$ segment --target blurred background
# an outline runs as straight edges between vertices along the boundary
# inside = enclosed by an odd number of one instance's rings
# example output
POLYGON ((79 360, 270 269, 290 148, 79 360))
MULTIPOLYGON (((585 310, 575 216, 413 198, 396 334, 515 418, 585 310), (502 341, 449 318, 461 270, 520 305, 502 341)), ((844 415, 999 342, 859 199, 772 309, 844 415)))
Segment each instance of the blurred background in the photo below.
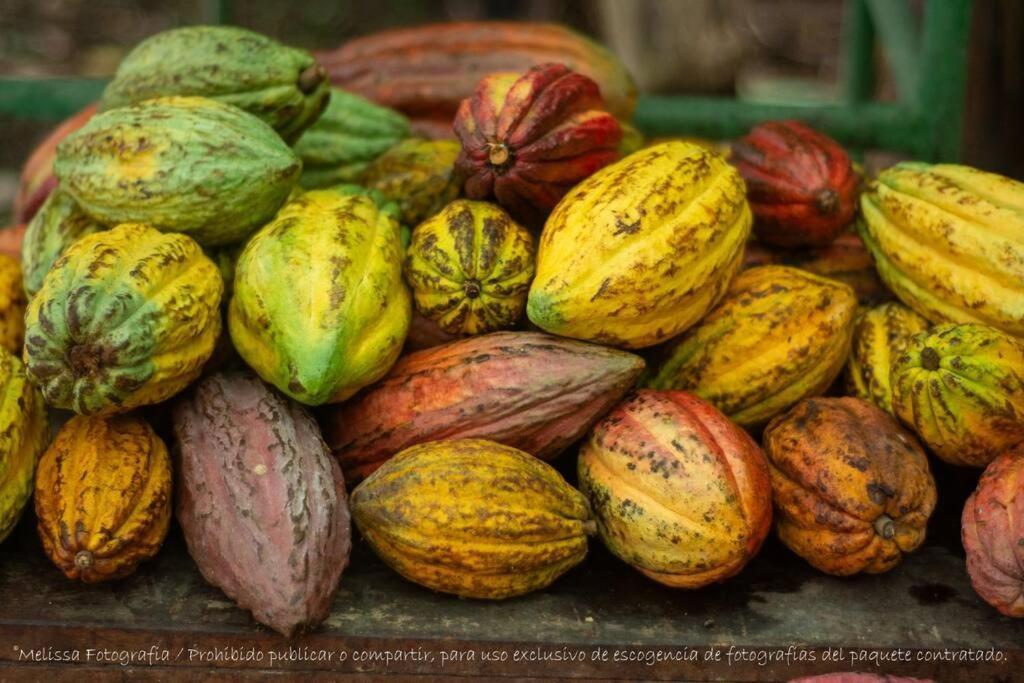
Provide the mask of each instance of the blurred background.
MULTIPOLYGON (((265 0, 0 0, 0 76, 17 78, 59 76, 105 77, 113 73, 121 57, 138 41, 158 31, 185 24, 222 22, 240 25, 313 50, 337 47, 350 38, 388 27, 449 20, 512 19, 560 22, 605 42, 629 67, 643 94, 719 95, 755 103, 823 103, 841 96, 844 19, 849 19, 843 0, 373 0, 305 0, 300 4, 265 0)), ((1019 124, 1024 113, 1024 46, 1024 3, 1019 0, 984 0, 973 3, 966 60, 966 91, 959 147, 961 161, 1024 179, 1024 127, 1019 124)), ((0 221, 8 216, 22 162, 54 123, 0 112, 0 221)), ((898 97, 886 52, 875 46, 873 99, 885 101, 898 97)), ((949 0, 881 0, 908 3, 912 20, 920 21, 926 1, 945 2, 949 0)), ((888 163, 892 158, 883 151, 867 163, 888 163)))

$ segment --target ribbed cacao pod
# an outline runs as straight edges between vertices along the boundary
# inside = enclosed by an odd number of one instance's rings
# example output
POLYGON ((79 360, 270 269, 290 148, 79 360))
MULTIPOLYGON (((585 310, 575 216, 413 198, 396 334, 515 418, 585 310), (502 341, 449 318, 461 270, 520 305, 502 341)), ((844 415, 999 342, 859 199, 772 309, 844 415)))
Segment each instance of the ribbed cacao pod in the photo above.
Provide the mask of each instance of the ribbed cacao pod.
POLYGON ((841 372, 849 353, 857 302, 852 290, 841 283, 794 268, 770 265, 744 270, 733 281, 724 299, 701 322, 667 348, 665 360, 646 384, 654 388, 690 391, 710 402, 742 426, 759 426, 804 398, 823 393, 841 372))
POLYGON ((962 512, 962 539, 967 557, 967 568, 973 588, 984 600, 1006 616, 1024 618, 1024 445, 995 458, 986 468, 979 481, 977 488, 968 499, 962 512))
POLYGON ((455 171, 454 164, 459 151, 459 143, 449 140, 433 140, 407 139, 398 143, 371 162, 366 171, 363 182, 366 187, 379 192, 388 199, 396 202, 400 208, 402 224, 413 226, 435 214, 458 196, 462 180, 455 171))
POLYGON ((111 225, 126 222, 144 223, 165 231, 186 233, 206 247, 240 242, 275 215, 297 182, 302 163, 268 124, 241 110, 205 97, 170 97, 100 113, 59 145, 54 169, 63 189, 70 193, 86 213, 99 222, 111 225))
POLYGON ((982 467, 1006 449, 1024 441, 1024 342, 992 327, 974 324, 955 325, 945 324, 914 336, 892 366, 890 380, 892 387, 894 412, 908 427, 912 428, 935 455, 952 464, 982 467))
POLYGON ((5 254, 0 254, 0 346, 11 353, 20 356, 22 352, 25 328, 24 323, 27 301, 23 284, 21 267, 16 259, 5 254))
POLYGON ((634 354, 531 332, 499 332, 445 344, 404 356, 385 378, 323 418, 328 441, 351 482, 367 476, 394 454, 415 444, 444 439, 482 438, 512 446, 543 459, 552 459, 577 439, 631 388, 644 367, 643 360, 634 354))
POLYGON ((527 294, 534 272, 534 242, 528 230, 510 219, 502 209, 490 203, 465 200, 456 200, 414 229, 403 272, 412 289, 416 309, 451 334, 474 335, 512 327, 523 317, 527 294))
POLYGON ((326 109, 320 117, 302 136, 293 147, 304 164, 300 181, 305 188, 320 188, 342 183, 357 183, 362 181, 369 163, 410 135, 409 122, 404 116, 390 109, 374 104, 359 96, 337 89, 333 89, 326 109))
POLYGON ((21 253, 21 263, 24 281, 24 290, 30 299, 41 287, 44 278, 54 263, 72 243, 85 236, 107 228, 88 216, 68 193, 58 189, 49 196, 27 227, 21 253))
POLYGON ((38 293, 30 301, 26 317, 25 357, 28 376, 40 386, 49 405, 83 414, 106 414, 127 411, 137 406, 158 403, 180 391, 200 374, 203 365, 212 353, 221 328, 220 302, 223 285, 219 271, 194 241, 182 234, 165 234, 144 225, 126 224, 84 237, 71 245, 49 270, 38 293))
POLYGON ((397 223, 366 195, 345 195, 329 190, 313 190, 288 203, 273 220, 250 239, 237 261, 234 290, 227 315, 231 337, 240 355, 263 378, 294 399, 310 405, 341 401, 383 376, 397 359, 408 329, 411 307, 410 297, 401 275, 402 254, 397 223))
POLYGON ((516 219, 532 225, 538 225, 572 186, 619 157, 618 146, 623 133, 618 122, 606 109, 599 87, 594 81, 559 64, 542 64, 522 73, 496 73, 483 78, 471 96, 461 103, 455 118, 454 130, 462 145, 455 167, 465 178, 464 193, 471 199, 494 199, 516 219))
POLYGON ((48 442, 49 428, 45 406, 40 391, 27 380, 22 363, 13 355, 0 347, 0 543, 8 536, 20 518, 22 511, 32 494, 37 463, 48 442))
POLYGON ((193 394, 178 402, 173 411, 174 431, 180 450, 179 484, 176 515, 191 553, 205 579, 225 592, 239 606, 252 612, 256 620, 287 636, 314 628, 327 617, 351 549, 350 519, 342 474, 326 447, 311 416, 249 374, 213 375, 198 384, 193 394))
POLYGON ((362 536, 384 562, 407 579, 437 591, 473 598, 504 599, 543 589, 584 559, 593 525, 586 500, 549 465, 517 449, 480 439, 465 439, 421 444, 400 452, 360 484, 352 493, 352 515, 362 536))
POLYGON ((1024 183, 964 166, 903 162, 880 173, 861 198, 860 233, 872 254, 882 280, 901 301, 933 322, 979 323, 995 327, 1024 338, 1024 183))
POLYGON ((103 94, 101 106, 105 110, 137 104, 146 100, 172 96, 197 96, 211 98, 246 111, 258 117, 274 128, 285 140, 293 141, 318 118, 327 104, 329 88, 326 72, 308 52, 286 46, 266 36, 234 26, 189 26, 160 32, 138 43, 122 61, 103 94))
POLYGON ((35 505, 38 531, 46 554, 69 579, 91 583, 122 578, 134 572, 140 563, 155 556, 166 536, 170 523, 172 486, 171 465, 166 446, 142 418, 122 415, 108 418, 75 416, 63 426, 39 463, 35 489, 35 505))
POLYGON ((842 577, 860 572, 881 573, 894 568, 905 554, 913 551, 924 541, 926 524, 936 504, 936 489, 925 454, 913 435, 899 426, 892 416, 864 400, 849 398, 809 398, 771 422, 764 432, 764 449, 770 463, 777 533, 784 544, 819 570, 842 577))
POLYGON ((672 587, 697 588, 726 579, 738 573, 759 550, 771 526, 771 492, 767 463, 757 443, 713 406, 686 392, 641 390, 633 394, 595 426, 582 447, 578 463, 580 487, 589 500, 597 522, 599 534, 612 553, 656 581, 672 587))
POLYGON ((554 210, 545 225, 538 248, 536 275, 528 297, 527 315, 534 324, 550 333, 628 348, 642 348, 669 339, 695 324, 723 295, 733 274, 738 270, 752 220, 740 175, 718 156, 692 144, 671 142, 642 150, 595 173, 572 189, 554 210))
POLYGON ((876 307, 862 310, 858 315, 854 327, 852 347, 847 366, 846 387, 850 395, 870 401, 890 414, 894 414, 890 381, 890 373, 893 362, 903 351, 913 336, 930 328, 930 322, 910 309, 897 302, 889 302, 876 307))
POLYGON ((754 232, 765 243, 789 247, 826 244, 836 238, 852 221, 855 213, 858 179, 848 155, 836 141, 798 121, 770 121, 754 127, 746 136, 732 143, 730 161, 740 172, 747 186, 748 199, 755 217, 754 232))

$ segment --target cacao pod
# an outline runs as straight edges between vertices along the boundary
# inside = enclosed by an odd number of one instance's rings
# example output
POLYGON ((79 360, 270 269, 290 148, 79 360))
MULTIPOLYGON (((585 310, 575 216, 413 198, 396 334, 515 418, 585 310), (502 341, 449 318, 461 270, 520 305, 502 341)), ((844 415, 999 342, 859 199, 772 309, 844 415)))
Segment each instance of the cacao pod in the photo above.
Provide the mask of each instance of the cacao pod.
POLYGON ((691 391, 713 404, 741 426, 761 425, 806 397, 823 393, 840 373, 848 357, 857 306, 856 297, 848 286, 791 267, 768 265, 749 269, 737 275, 724 299, 700 323, 668 347, 665 360, 647 384, 653 388, 691 391))
POLYGON ((509 445, 546 460, 553 458, 575 441, 631 388, 645 366, 641 358, 629 353, 533 332, 499 332, 454 342, 403 356, 384 379, 324 417, 325 433, 350 482, 364 478, 395 453, 415 444, 446 439, 481 438, 509 445))
POLYGON ((398 202, 386 197, 379 191, 354 184, 342 183, 323 188, 344 196, 361 195, 369 196, 381 211, 391 216, 395 221, 399 223, 400 237, 404 251, 407 247, 411 238, 411 229, 406 225, 401 223, 402 219, 402 212, 398 202))
POLYGON ((22 168, 18 190, 14 200, 13 212, 15 220, 19 223, 29 223, 51 192, 57 187, 58 181, 52 170, 58 144, 66 137, 83 126, 97 112, 98 104, 90 104, 64 121, 47 136, 33 151, 22 168))
POLYGON ((975 324, 954 325, 946 323, 914 336, 892 365, 890 381, 892 387, 894 412, 904 424, 913 429, 936 456, 951 464, 983 467, 1001 452, 1024 440, 1024 342, 994 328, 975 324))
POLYGON ((551 466, 520 450, 481 439, 463 439, 421 444, 402 451, 367 478, 352 493, 352 514, 360 533, 382 560, 405 578, 434 590, 472 598, 503 599, 542 589, 583 560, 587 550, 587 535, 594 530, 585 498, 565 482, 551 466))
POLYGON ((619 123, 606 109, 599 87, 594 81, 559 64, 542 64, 522 73, 496 73, 483 78, 471 96, 461 103, 455 118, 454 130, 462 145, 455 167, 465 178, 464 193, 471 199, 494 199, 516 219, 538 225, 572 186, 619 157, 618 148, 622 135, 619 123))
POLYGON ((341 401, 384 375, 398 357, 409 326, 411 301, 401 276, 401 252, 398 225, 366 195, 345 196, 330 190, 313 190, 288 203, 273 221, 251 238, 237 260, 234 290, 228 313, 229 330, 238 353, 263 378, 294 399, 310 405, 341 401))
POLYGON ((27 225, 21 224, 0 228, 0 254, 4 254, 17 259, 21 259, 22 247, 27 225))
POLYGON ((744 137, 732 144, 730 162, 738 169, 746 184, 750 205, 755 217, 754 230, 759 240, 771 244, 789 247, 827 244, 837 237, 852 221, 855 213, 858 179, 848 155, 836 141, 798 121, 769 121, 756 126, 744 137))
POLYGON ((407 225, 415 225, 436 213, 458 196, 462 179, 455 173, 454 164, 459 151, 459 144, 450 140, 425 140, 410 138, 398 143, 370 163, 366 171, 363 183, 366 187, 379 192, 386 198, 397 203, 401 213, 400 223, 407 225))
POLYGON ((554 334, 630 348, 648 347, 681 333, 701 318, 721 298, 740 263, 752 220, 740 175, 721 158, 697 146, 680 142, 668 142, 636 153, 595 173, 572 189, 557 206, 545 224, 538 248, 536 275, 528 296, 527 315, 535 325, 554 334))
POLYGON ((202 97, 171 97, 100 113, 59 145, 54 170, 63 187, 93 219, 106 224, 129 222, 145 223, 164 231, 185 232, 206 247, 239 242, 273 217, 288 196, 301 172, 301 161, 267 124, 240 109, 202 97))
POLYGON ((20 518, 22 511, 32 494, 37 462, 48 442, 49 430, 45 406, 39 390, 27 381, 22 363, 13 355, 0 347, 0 543, 8 536, 20 518))
POLYGON ((20 356, 22 350, 24 337, 24 321, 27 302, 23 285, 21 267, 16 259, 5 254, 0 254, 0 346, 14 354, 20 356))
POLYGON ((176 512, 191 555, 206 580, 222 590, 241 607, 252 612, 256 620, 287 636, 313 628, 327 617, 351 550, 350 516, 341 471, 327 449, 311 416, 249 374, 219 374, 203 379, 192 394, 176 403, 173 413, 174 431, 180 450, 179 489, 176 512))
POLYGON ((967 558, 967 568, 973 588, 984 600, 1006 616, 1024 618, 1024 489, 1024 446, 1007 452, 993 460, 986 468, 979 481, 977 488, 968 499, 962 512, 962 539, 967 558))
POLYGON ((410 115, 450 123, 461 101, 470 96, 479 81, 491 73, 524 71, 539 64, 559 63, 596 81, 612 113, 621 120, 631 119, 636 100, 636 86, 621 62, 606 48, 562 25, 530 22, 487 21, 431 24, 383 31, 353 40, 332 51, 318 52, 316 56, 325 67, 333 84, 410 115))
POLYGON ((40 386, 49 405, 83 414, 109 414, 164 401, 194 380, 213 351, 221 326, 219 307, 223 285, 218 270, 195 242, 183 234, 163 234, 145 225, 126 224, 84 237, 68 247, 44 278, 42 287, 30 301, 26 316, 25 357, 28 376, 40 386))
POLYGON ((903 303, 935 323, 948 322, 987 324, 1024 338, 1024 183, 964 166, 903 162, 880 173, 861 198, 860 233, 872 254, 882 280, 903 303))
POLYGON ((412 289, 417 310, 438 324, 443 331, 452 334, 480 334, 514 326, 522 317, 529 287, 534 271, 534 250, 532 237, 526 229, 514 222, 497 206, 483 202, 457 200, 415 228, 405 262, 405 275, 412 289))
POLYGON ((54 263, 63 253, 68 246, 80 238, 90 234, 104 230, 105 226, 98 223, 85 214, 70 195, 59 189, 49 196, 27 227, 21 253, 21 264, 24 280, 24 290, 30 299, 40 289, 44 278, 54 263))
POLYGON ((39 462, 35 491, 37 528, 46 554, 68 578, 90 583, 122 578, 133 573, 141 562, 154 557, 165 539, 170 523, 172 483, 170 459, 165 445, 145 421, 137 416, 118 415, 109 418, 74 416, 64 425, 39 462))
POLYGON ((807 398, 787 413, 774 419, 764 431, 764 449, 770 463, 777 533, 782 542, 816 568, 830 574, 844 576, 860 572, 881 573, 891 569, 924 541, 926 524, 936 504, 936 489, 925 454, 913 435, 900 427, 893 417, 872 404, 857 398, 807 398))
POLYGON ((850 395, 870 401, 890 414, 894 414, 890 381, 890 372, 894 359, 900 355, 913 336, 930 328, 931 323, 910 309, 897 302, 890 302, 862 311, 858 314, 854 327, 852 348, 847 366, 846 388, 850 395))
POLYGON ((435 322, 424 316, 414 309, 404 347, 402 352, 412 352, 434 347, 458 340, 462 336, 449 334, 440 328, 435 322))
POLYGON ((751 437, 711 405, 686 392, 640 390, 629 397, 594 427, 581 449, 578 463, 580 487, 591 503, 600 536, 612 553, 654 580, 672 587, 697 588, 735 576, 759 550, 771 526, 771 491, 766 458, 751 437))
POLYGON ((246 111, 258 117, 274 128, 285 140, 293 141, 318 118, 326 106, 330 93, 326 72, 308 52, 283 45, 270 38, 239 27, 227 26, 189 26, 160 32, 144 40, 134 47, 122 61, 103 94, 101 106, 105 110, 137 104, 143 101, 172 96, 197 96, 211 98, 246 111))
POLYGON ((368 164, 399 142, 410 135, 409 122, 404 116, 390 109, 376 105, 362 97, 333 88, 328 106, 322 115, 302 136, 293 147, 304 164, 300 181, 305 188, 320 188, 342 183, 362 182, 368 164))

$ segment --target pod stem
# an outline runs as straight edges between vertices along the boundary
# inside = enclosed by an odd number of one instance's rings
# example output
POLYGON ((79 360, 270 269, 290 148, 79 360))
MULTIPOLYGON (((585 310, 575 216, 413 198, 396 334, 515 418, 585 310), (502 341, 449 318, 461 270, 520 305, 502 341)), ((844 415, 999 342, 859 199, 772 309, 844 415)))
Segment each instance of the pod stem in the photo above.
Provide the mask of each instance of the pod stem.
POLYGON ((877 534, 886 540, 892 539, 895 535, 896 531, 895 522, 888 516, 883 514, 876 519, 874 523, 874 528, 877 534))
POLYGON ((309 94, 315 91, 326 78, 326 72, 323 66, 319 63, 315 63, 308 67, 300 73, 297 82, 298 87, 301 92, 305 94, 309 94))

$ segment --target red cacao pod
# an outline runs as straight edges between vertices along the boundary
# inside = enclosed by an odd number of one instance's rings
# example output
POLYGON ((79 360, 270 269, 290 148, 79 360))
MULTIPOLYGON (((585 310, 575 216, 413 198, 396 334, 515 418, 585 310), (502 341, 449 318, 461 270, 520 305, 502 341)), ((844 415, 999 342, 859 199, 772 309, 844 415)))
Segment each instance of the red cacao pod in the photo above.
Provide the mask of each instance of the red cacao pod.
POLYGON ((481 81, 472 95, 461 103, 455 118, 454 129, 462 147, 455 166, 465 178, 464 193, 471 199, 495 198, 516 220, 537 225, 572 186, 617 158, 622 131, 618 121, 607 111, 597 82, 560 64, 544 64, 532 68, 523 74, 503 73, 489 75, 481 81))
POLYGON ((998 457, 987 466, 979 481, 977 488, 967 500, 962 515, 962 539, 967 557, 967 567, 973 588, 984 600, 1005 615, 1019 618, 1024 617, 1024 444, 998 457))
POLYGON ((551 459, 576 440, 632 387, 645 365, 639 355, 535 332, 497 332, 454 342, 406 355, 400 359, 385 378, 350 400, 323 413, 324 434, 352 484, 367 476, 393 455, 410 446, 430 441, 472 438, 487 439, 523 450, 542 459, 551 459))
POLYGON ((589 499, 602 538, 612 553, 654 580, 673 587, 697 588, 735 576, 760 549, 770 528, 772 512, 768 466, 762 452, 749 435, 708 402, 686 392, 637 390, 596 425, 579 453, 579 488, 589 499))
POLYGON ((27 226, 23 224, 0 228, 0 253, 10 256, 20 261, 21 257, 22 246, 27 226))
POLYGON ((258 621, 287 636, 315 627, 326 617, 348 560, 351 544, 350 519, 342 474, 323 441, 315 422, 301 407, 280 395, 249 374, 214 375, 200 382, 192 395, 176 403, 172 415, 180 453, 177 516, 193 559, 208 582, 217 586, 258 621))
POLYGON ((95 113, 98 105, 94 103, 89 105, 57 126, 35 149, 27 160, 22 170, 17 194, 14 203, 14 219, 20 223, 28 223, 58 183, 52 168, 58 144, 66 137, 86 124, 95 113))
POLYGON ((848 155, 839 144, 827 136, 797 121, 773 121, 756 126, 748 135, 733 143, 730 161, 739 171, 747 184, 748 199, 755 217, 754 231, 760 241, 780 246, 809 246, 826 244, 836 238, 852 221, 855 210, 858 179, 848 155))

